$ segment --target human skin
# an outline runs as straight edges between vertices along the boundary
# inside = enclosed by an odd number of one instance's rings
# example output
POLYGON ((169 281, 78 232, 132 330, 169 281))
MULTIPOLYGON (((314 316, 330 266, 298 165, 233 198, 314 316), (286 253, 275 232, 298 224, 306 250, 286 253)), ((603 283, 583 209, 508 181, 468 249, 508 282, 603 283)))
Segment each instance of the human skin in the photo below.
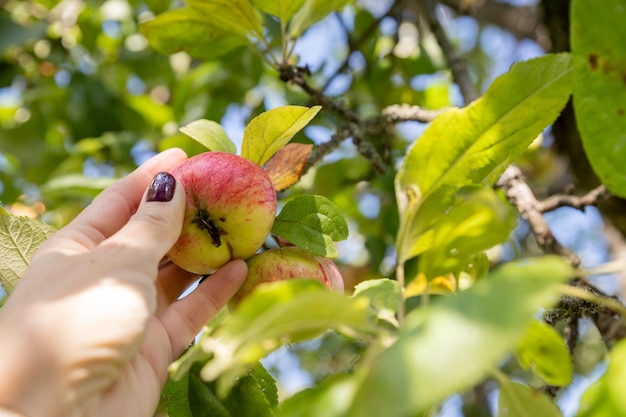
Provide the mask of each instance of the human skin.
POLYGON ((168 255, 172 261, 185 270, 200 274, 210 273, 233 258, 245 259, 254 254, 263 244, 271 229, 276 215, 276 194, 269 176, 260 166, 249 160, 240 156, 223 152, 207 152, 191 158, 172 172, 186 189, 187 203, 182 234, 168 255))
POLYGON ((167 378, 167 365, 180 355, 201 329, 234 294, 245 278, 247 270, 244 261, 233 261, 222 268, 183 299, 177 300, 181 294, 198 276, 185 271, 170 262, 159 268, 165 254, 176 240, 181 230, 185 201, 184 187, 176 187, 171 201, 146 201, 146 189, 156 172, 171 170, 187 158, 181 150, 169 150, 158 155, 107 189, 72 222, 44 243, 32 259, 28 269, 0 312, 0 416, 11 415, 58 417, 91 416, 153 416, 163 386, 167 378))

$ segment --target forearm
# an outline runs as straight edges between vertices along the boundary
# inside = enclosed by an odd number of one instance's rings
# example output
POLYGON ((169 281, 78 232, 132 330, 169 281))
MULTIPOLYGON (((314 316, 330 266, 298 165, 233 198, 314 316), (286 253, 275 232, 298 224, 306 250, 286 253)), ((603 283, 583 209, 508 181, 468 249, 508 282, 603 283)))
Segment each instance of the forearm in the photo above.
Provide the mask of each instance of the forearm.
POLYGON ((63 385, 59 379, 59 368, 49 351, 51 341, 45 342, 36 334, 28 331, 28 319, 27 314, 17 314, 7 302, 0 315, 0 417, 14 415, 26 417, 53 416, 62 415, 63 385))

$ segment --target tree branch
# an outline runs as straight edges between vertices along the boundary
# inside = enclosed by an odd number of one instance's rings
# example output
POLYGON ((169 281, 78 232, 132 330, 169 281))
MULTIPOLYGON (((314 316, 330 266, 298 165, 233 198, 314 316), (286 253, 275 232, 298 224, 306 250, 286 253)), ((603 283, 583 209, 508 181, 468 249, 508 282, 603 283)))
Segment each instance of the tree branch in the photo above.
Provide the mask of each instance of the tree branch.
POLYGON ((528 38, 535 40, 545 51, 550 50, 551 44, 547 33, 547 29, 541 24, 541 20, 536 6, 517 6, 493 0, 478 0, 469 2, 464 0, 442 0, 442 3, 454 10, 458 15, 470 15, 480 22, 493 24, 506 30, 518 39, 528 38))
POLYGON ((537 240, 538 244, 547 252, 557 254, 564 257, 574 266, 579 266, 580 260, 577 255, 573 254, 562 245, 554 236, 546 221, 540 208, 540 203, 536 198, 530 187, 526 184, 524 177, 520 169, 514 165, 510 165, 505 171, 495 185, 504 190, 508 199, 518 210, 521 216, 528 221, 530 227, 537 240))

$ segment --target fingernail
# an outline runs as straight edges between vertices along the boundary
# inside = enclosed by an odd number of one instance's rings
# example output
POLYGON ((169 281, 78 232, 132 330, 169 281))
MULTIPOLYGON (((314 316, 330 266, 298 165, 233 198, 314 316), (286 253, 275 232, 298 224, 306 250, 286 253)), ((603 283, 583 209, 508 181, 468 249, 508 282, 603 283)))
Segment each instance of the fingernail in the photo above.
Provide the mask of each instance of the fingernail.
POLYGON ((176 185, 176 180, 172 175, 166 172, 159 172, 154 177, 148 189, 146 201, 150 202, 152 201, 165 202, 170 201, 173 197, 176 185))

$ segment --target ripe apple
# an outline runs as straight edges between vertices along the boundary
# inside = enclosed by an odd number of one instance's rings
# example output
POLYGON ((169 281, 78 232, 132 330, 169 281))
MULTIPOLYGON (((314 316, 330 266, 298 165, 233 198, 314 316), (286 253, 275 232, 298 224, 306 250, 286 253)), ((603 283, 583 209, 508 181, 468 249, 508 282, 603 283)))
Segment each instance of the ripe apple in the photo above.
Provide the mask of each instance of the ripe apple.
POLYGON ((168 253, 170 260, 183 269, 198 274, 209 274, 230 260, 236 258, 244 259, 254 254, 261 246, 271 230, 276 214, 276 194, 269 176, 260 166, 249 160, 240 156, 223 152, 206 152, 190 158, 171 172, 186 192, 186 207, 182 232, 178 240, 168 253))
POLYGON ((339 292, 343 292, 344 288, 342 276, 334 263, 331 259, 313 255, 297 247, 286 247, 277 249, 271 249, 255 255, 247 259, 248 273, 246 280, 242 286, 231 300, 229 306, 234 307, 251 293, 259 284, 291 279, 313 279, 320 282, 330 289, 339 292))

